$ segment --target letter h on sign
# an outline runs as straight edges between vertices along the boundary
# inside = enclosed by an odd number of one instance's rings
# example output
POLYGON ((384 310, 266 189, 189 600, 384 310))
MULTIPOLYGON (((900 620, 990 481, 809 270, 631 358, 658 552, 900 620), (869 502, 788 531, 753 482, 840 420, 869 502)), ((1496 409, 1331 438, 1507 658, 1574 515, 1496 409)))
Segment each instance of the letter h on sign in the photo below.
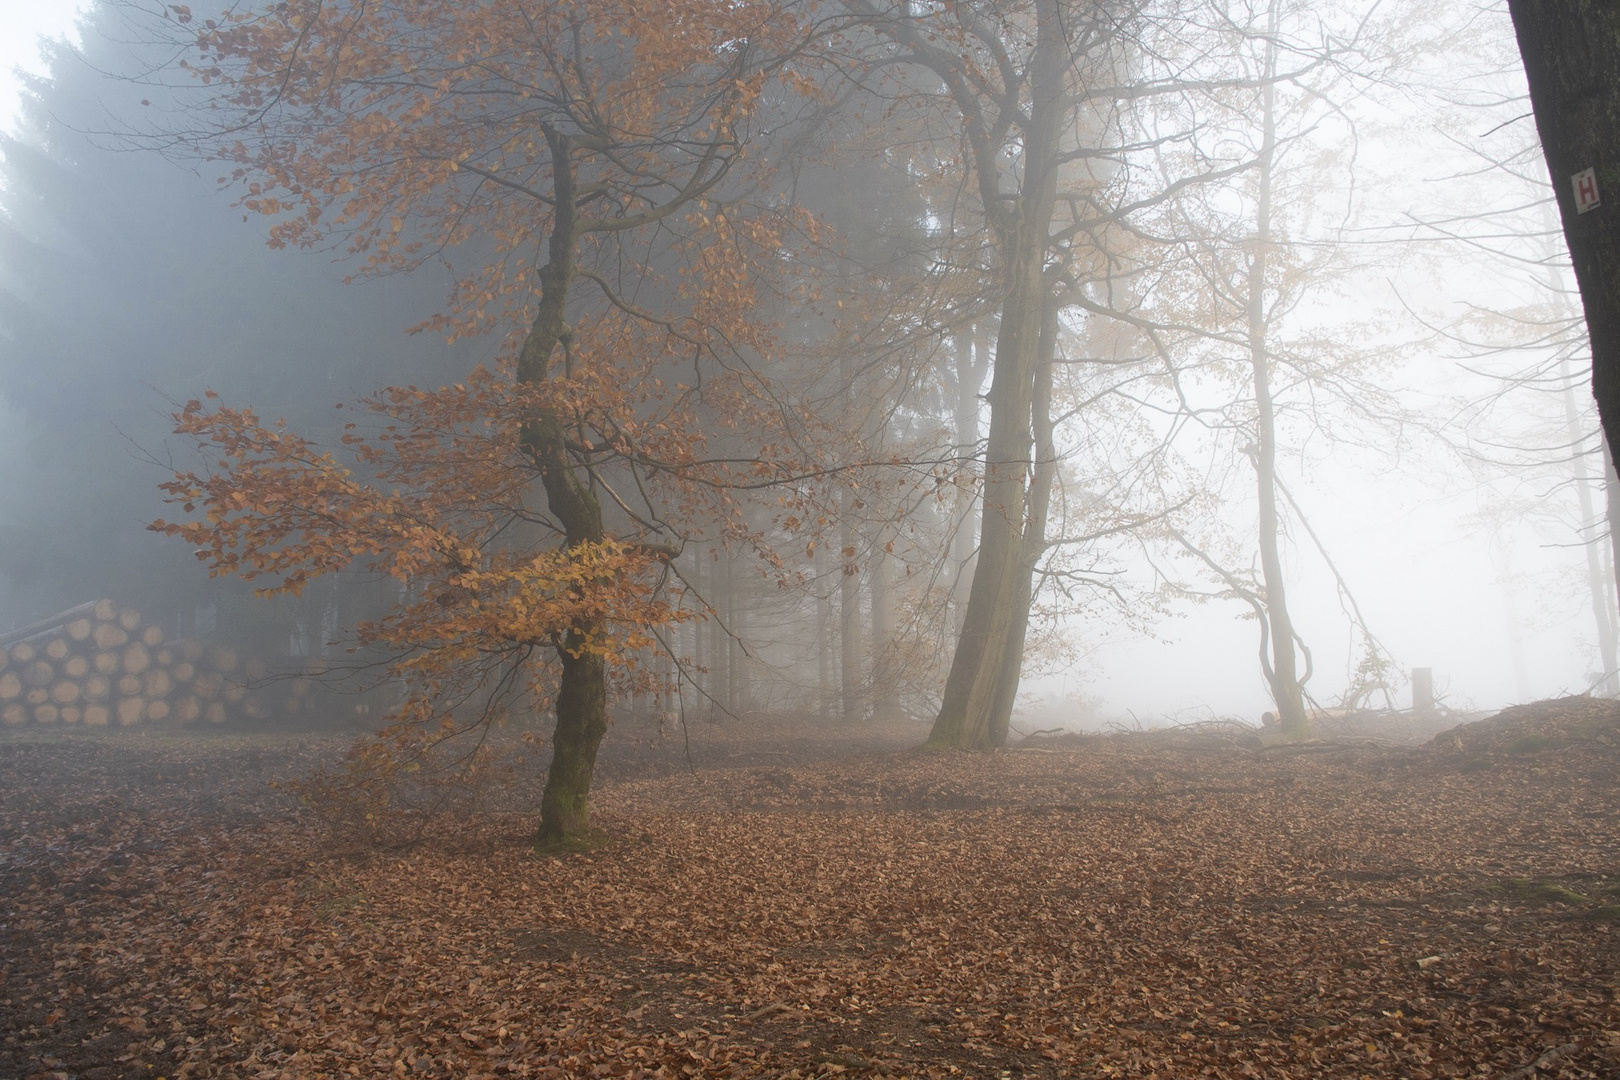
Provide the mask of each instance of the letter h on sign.
POLYGON ((1572 175, 1572 180, 1577 212, 1582 214, 1601 206, 1594 168, 1588 168, 1572 175))

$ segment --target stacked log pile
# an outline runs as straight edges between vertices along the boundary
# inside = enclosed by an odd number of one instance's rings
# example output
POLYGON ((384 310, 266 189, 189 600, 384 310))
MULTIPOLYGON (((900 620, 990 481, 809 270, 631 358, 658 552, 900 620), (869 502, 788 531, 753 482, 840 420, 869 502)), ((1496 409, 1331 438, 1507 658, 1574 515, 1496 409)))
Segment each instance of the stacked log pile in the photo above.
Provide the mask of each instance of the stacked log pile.
MULTIPOLYGON (((103 727, 165 722, 221 724, 238 719, 264 719, 273 713, 267 692, 255 690, 270 673, 261 661, 245 661, 230 647, 191 640, 168 641, 160 626, 143 621, 139 612, 102 598, 0 636, 0 724, 13 727, 28 724, 103 727)), ((281 695, 293 703, 309 698, 308 679, 281 685, 281 695)))

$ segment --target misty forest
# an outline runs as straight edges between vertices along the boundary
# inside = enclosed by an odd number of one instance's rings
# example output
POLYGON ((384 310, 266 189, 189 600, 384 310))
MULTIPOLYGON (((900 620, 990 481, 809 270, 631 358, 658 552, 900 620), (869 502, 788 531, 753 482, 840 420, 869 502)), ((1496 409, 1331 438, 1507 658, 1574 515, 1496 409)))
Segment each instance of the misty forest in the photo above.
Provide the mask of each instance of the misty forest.
POLYGON ((1620 10, 1597 0, 247 0, 226 6, 90 0, 66 36, 41 38, 14 117, 0 123, 0 1077, 1369 1077, 1588 1078, 1620 1076, 1620 479, 1620 10))

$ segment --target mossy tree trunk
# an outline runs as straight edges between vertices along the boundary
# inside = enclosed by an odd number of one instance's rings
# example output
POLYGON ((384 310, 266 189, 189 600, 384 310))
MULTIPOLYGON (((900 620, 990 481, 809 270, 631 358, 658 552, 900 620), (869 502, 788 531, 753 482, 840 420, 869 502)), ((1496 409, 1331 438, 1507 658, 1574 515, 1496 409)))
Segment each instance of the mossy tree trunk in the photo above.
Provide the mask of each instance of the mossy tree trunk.
MULTIPOLYGON (((607 682, 604 659, 587 648, 594 625, 570 627, 556 645, 561 664, 552 759, 542 800, 537 843, 558 845, 586 831, 589 821, 589 794, 597 752, 606 731, 607 682)), ((516 377, 519 383, 535 384, 550 378, 553 356, 570 344, 566 310, 578 244, 578 217, 569 137, 548 128, 545 133, 552 157, 555 207, 546 265, 540 270, 541 294, 539 310, 519 354, 516 377)), ((602 543, 605 537, 601 503, 588 478, 581 476, 568 452, 562 419, 547 412, 525 418, 519 440, 538 472, 549 509, 563 529, 565 547, 602 543)))

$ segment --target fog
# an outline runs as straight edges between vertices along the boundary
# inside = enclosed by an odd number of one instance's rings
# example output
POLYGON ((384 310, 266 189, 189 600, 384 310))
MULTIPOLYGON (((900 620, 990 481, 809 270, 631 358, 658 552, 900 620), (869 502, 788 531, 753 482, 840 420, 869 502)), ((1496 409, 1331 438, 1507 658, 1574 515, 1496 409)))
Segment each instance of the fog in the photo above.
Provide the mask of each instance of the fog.
MULTIPOLYGON (((0 126, 14 133, 5 145, 4 350, 5 555, 0 567, 0 628, 24 624, 88 599, 112 595, 183 631, 198 621, 246 626, 264 652, 318 651, 337 607, 253 602, 239 583, 207 579, 184 546, 144 531, 164 511, 155 487, 195 450, 168 436, 172 408, 208 388, 297 425, 327 425, 330 407, 392 382, 450 383, 501 353, 499 335, 446 345, 432 333, 407 336, 406 329, 443 305, 447 278, 423 272, 344 285, 349 268, 330 253, 276 251, 215 186, 210 164, 167 159, 122 130, 144 90, 98 78, 95 68, 119 69, 130 49, 101 39, 118 21, 97 21, 82 39, 87 64, 64 48, 43 59, 27 47, 37 34, 71 34, 75 4, 9 3, 0 15, 0 64, 23 66, 35 80, 0 79, 0 126)), ((1434 89, 1447 64, 1430 56, 1413 63, 1407 83, 1364 109, 1356 131, 1354 235, 1370 256, 1334 281, 1328 302, 1302 305, 1305 331, 1344 334, 1351 318, 1376 318, 1375 346, 1392 351, 1378 378, 1409 411, 1396 446, 1374 425, 1310 438, 1282 455, 1296 498, 1394 669, 1433 668, 1443 704, 1463 711, 1591 689, 1602 672, 1582 539, 1606 540, 1603 524, 1580 520, 1556 385, 1502 386, 1567 347, 1568 336, 1523 349, 1481 347, 1515 335, 1480 329, 1481 312, 1567 304, 1540 266, 1527 268, 1515 245, 1548 242, 1538 159, 1504 9, 1477 18, 1472 99, 1434 89), (1423 225, 1481 211, 1496 214, 1481 231, 1521 239, 1460 244, 1423 225), (1481 172, 1483 159, 1512 161, 1513 169, 1481 172)), ((1258 628, 1240 599, 1197 602, 1163 593, 1172 559, 1159 539, 1114 547, 1106 581, 1121 588, 1123 610, 1095 593, 1052 617, 1069 650, 1027 662, 1019 723, 1156 723, 1228 715, 1254 721, 1273 705, 1257 661, 1258 628)), ((1308 690, 1322 706, 1336 705, 1362 652, 1338 583, 1304 529, 1288 526, 1283 551, 1295 621, 1316 665, 1308 690)), ((759 641, 731 680, 790 689, 757 695, 757 706, 793 698, 796 686, 829 695, 828 663, 788 659, 829 600, 832 580, 815 571, 819 599, 778 611, 764 592, 728 599, 759 641)), ((1242 470, 1226 465, 1210 527, 1251 558, 1254 506, 1242 470)), ((1583 385, 1576 388, 1585 457, 1597 468, 1595 416, 1583 385)), ((1216 470, 1214 439, 1184 452, 1187 468, 1216 470)), ((715 645, 689 628, 685 649, 716 670, 715 645)), ((1390 701, 1408 706, 1409 686, 1391 679, 1390 701)), ((868 536, 863 575, 884 558, 868 536)), ((908 706, 920 719, 933 707, 927 693, 908 706)))

